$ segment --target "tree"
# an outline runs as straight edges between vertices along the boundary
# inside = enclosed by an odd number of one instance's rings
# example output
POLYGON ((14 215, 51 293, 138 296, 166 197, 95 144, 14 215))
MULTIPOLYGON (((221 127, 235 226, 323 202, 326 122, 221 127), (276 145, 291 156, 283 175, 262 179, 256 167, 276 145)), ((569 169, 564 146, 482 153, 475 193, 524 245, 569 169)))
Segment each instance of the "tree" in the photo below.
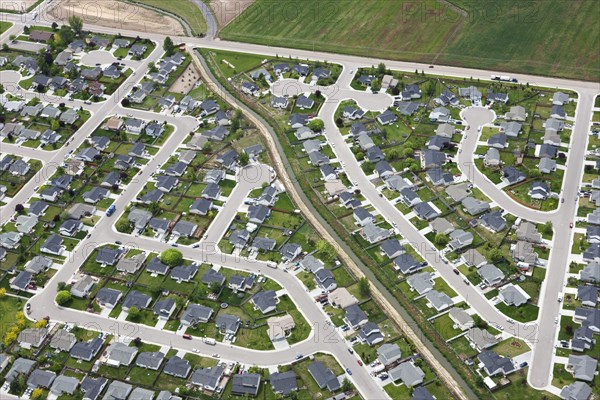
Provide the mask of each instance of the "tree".
POLYGON ((6 289, 4 288, 0 288, 0 299, 4 298, 6 295, 6 289))
POLYGON ((23 212, 25 208, 24 207, 22 204, 17 204, 15 207, 15 211, 20 214, 21 213, 23 212))
POLYGON ((380 64, 379 62, 377 69, 377 73, 380 75, 384 75, 386 71, 386 66, 382 61, 380 64))
POLYGON ((551 221, 547 221, 544 225, 543 230, 544 234, 549 235, 551 235, 553 231, 553 226, 551 221))
POLYGON ((165 54, 167 57, 173 55, 175 52, 175 47, 173 42, 171 38, 170 37, 166 37, 164 40, 163 44, 163 48, 166 54, 165 54))
POLYGON ((66 282, 62 281, 58 283, 57 286, 58 291, 62 291, 66 290, 67 286, 66 282))
POLYGON ((491 249, 489 254, 491 261, 495 262, 499 262, 503 257, 501 250, 497 248, 492 248, 494 249, 491 249))
POLYGON ((239 156, 239 161, 240 165, 244 166, 248 165, 249 161, 249 155, 245 152, 241 152, 239 156))
POLYGON ((53 30, 57 30, 58 26, 59 25, 55 22, 53 22, 51 26, 53 30))
POLYGON ((441 246, 445 246, 448 242, 448 237, 444 234, 440 232, 441 233, 437 233, 434 239, 434 243, 437 245, 441 246))
POLYGON ((377 92, 381 90, 381 82, 377 79, 375 80, 373 80, 371 84, 371 91, 373 92, 377 92))
POLYGON ((121 219, 116 222, 115 227, 116 228, 118 232, 125 233, 129 232, 130 227, 130 223, 126 220, 125 219, 121 219))
POLYGON ((342 389, 342 391, 346 392, 352 389, 352 386, 348 378, 344 378, 344 380, 341 387, 342 389))
POLYGON ((129 308, 128 312, 128 316, 130 320, 137 320, 140 316, 140 311, 136 306, 129 308))
POLYGON ((64 290, 58 292, 55 299, 58 305, 64 305, 71 301, 72 297, 69 291, 64 290))
POLYGON ((343 119, 340 117, 338 117, 335 121, 335 122, 338 127, 342 127, 343 125, 343 119))
POLYGON ((40 319, 42 320, 38 320, 35 325, 36 328, 43 328, 47 326, 48 322, 46 319, 40 319))
POLYGON ((51 122, 51 129, 55 131, 59 129, 60 128, 60 124, 58 120, 56 119, 52 119, 51 122))
POLYGON ((358 282, 359 292, 363 297, 368 297, 370 294, 370 284, 369 280, 365 277, 361 277, 358 282))
POLYGON ((83 27, 83 20, 79 16, 73 15, 71 16, 70 16, 68 20, 69 26, 76 35, 80 35, 82 31, 83 27))
POLYGON ((180 250, 174 249, 170 249, 163 251, 160 256, 160 260, 165 264, 171 267, 174 267, 180 265, 183 261, 183 255, 180 250))
POLYGON ((44 393, 43 389, 41 388, 37 388, 33 390, 33 391, 30 398, 34 400, 36 400, 41 399, 44 393))
POLYGON ((435 93, 435 87, 436 85, 434 81, 429 81, 425 88, 425 93, 430 97, 434 95, 435 93))
POLYGON ((324 122, 320 119, 313 119, 315 120, 311 120, 308 124, 308 128, 316 132, 319 132, 323 130, 324 128, 324 122))
POLYGON ((1 83, 0 85, 0 94, 3 94, 5 91, 4 87, 1 83))
POLYGON ((211 282, 211 283, 209 286, 210 291, 214 294, 216 295, 217 294, 221 291, 221 285, 217 282, 211 282))

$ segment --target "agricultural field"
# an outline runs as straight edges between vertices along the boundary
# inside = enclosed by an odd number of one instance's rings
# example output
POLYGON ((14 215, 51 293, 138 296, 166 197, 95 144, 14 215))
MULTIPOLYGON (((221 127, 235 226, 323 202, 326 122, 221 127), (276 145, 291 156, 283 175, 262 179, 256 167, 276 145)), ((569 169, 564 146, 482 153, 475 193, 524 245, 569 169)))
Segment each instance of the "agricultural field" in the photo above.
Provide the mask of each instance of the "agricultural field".
POLYGON ((460 0, 411 2, 407 0, 362 2, 358 0, 342 0, 334 2, 322 2, 315 0, 304 0, 301 7, 296 7, 297 1, 282 1, 258 0, 219 33, 223 39, 286 47, 342 53, 381 58, 453 65, 592 80, 597 79, 600 69, 599 54, 591 51, 599 46, 600 28, 593 22, 598 16, 597 2, 590 0, 567 2, 559 0, 523 3, 516 0, 506 0, 501 7, 491 1, 471 2, 460 0))
POLYGON ((203 16, 199 8, 190 0, 165 1, 163 0, 135 0, 134 2, 164 10, 165 11, 176 15, 182 18, 190 27, 195 35, 205 34, 207 30, 207 26, 203 16))

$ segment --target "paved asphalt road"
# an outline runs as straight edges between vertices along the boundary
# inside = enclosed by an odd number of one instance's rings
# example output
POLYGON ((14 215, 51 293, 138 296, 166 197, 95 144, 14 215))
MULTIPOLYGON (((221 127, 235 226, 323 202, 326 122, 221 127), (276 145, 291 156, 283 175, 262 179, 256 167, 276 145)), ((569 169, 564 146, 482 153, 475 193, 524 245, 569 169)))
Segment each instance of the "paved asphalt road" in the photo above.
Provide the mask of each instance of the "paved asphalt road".
MULTIPOLYGON (((542 300, 538 332, 531 333, 527 326, 521 324, 513 325, 518 329, 517 336, 529 338, 535 337, 534 358, 529 371, 529 381, 534 387, 541 388, 549 384, 551 378, 552 354, 556 330, 552 317, 558 314, 559 306, 556 298, 563 285, 572 232, 563 229, 564 240, 556 240, 551 255, 548 276, 554 277, 545 282, 542 289, 542 300)), ((475 289, 462 283, 461 278, 447 272, 449 267, 441 263, 434 252, 428 252, 426 243, 413 226, 401 216, 393 206, 379 196, 363 174, 350 152, 341 142, 341 136, 334 127, 332 118, 324 118, 328 127, 327 138, 338 145, 335 151, 341 159, 346 160, 348 175, 360 185, 367 199, 387 218, 397 224, 402 234, 410 241, 422 247, 424 256, 442 275, 450 284, 464 294, 468 301, 484 318, 507 326, 506 318, 488 303, 483 301, 480 293, 475 289)), ((335 105, 352 91, 347 84, 351 78, 350 73, 360 67, 373 65, 381 61, 362 57, 333 54, 212 40, 208 38, 173 38, 188 45, 287 57, 321 60, 342 64, 344 69, 337 87, 327 94, 329 98, 322 110, 323 116, 335 109, 335 105)), ((519 81, 554 88, 558 87, 577 91, 580 95, 571 153, 567 161, 568 168, 563 189, 565 197, 576 193, 580 182, 588 127, 594 95, 599 92, 599 83, 594 83, 520 74, 515 74, 519 81)), ((475 70, 457 67, 437 66, 431 72, 441 75, 487 79, 497 71, 475 70)), ((93 116, 77 135, 71 148, 76 148, 104 117, 110 109, 106 102, 98 111, 98 117, 92 122, 93 116)), ((553 218, 555 228, 564 227, 573 218, 576 208, 575 202, 566 201, 553 218)), ((413 71, 417 69, 428 70, 426 65, 409 62, 383 60, 390 69, 413 71)), ((361 97, 359 104, 366 109, 382 109, 379 100, 369 100, 367 95, 355 93, 361 97)), ((31 21, 22 21, 22 16, 10 14, 1 14, 2 19, 18 23, 31 21)), ((86 25, 86 28, 99 32, 114 33, 113 29, 86 25)), ((159 54, 156 50, 139 68, 145 68, 148 62, 156 60, 159 54)), ((162 42, 163 35, 147 32, 146 37, 162 42)), ((68 149, 60 149, 52 160, 62 160, 68 149)), ((10 213, 1 212, 0 223, 4 223, 10 217, 10 213)), ((34 184, 30 184, 20 192, 31 193, 34 184)), ((136 35, 140 33, 121 30, 122 34, 136 35)), ((535 219, 545 218, 540 216, 553 213, 539 213, 535 219)), ((39 24, 49 24, 53 21, 43 21, 39 24)), ((23 195, 22 203, 27 196, 23 195)), ((499 201, 492 195, 493 200, 499 201)))

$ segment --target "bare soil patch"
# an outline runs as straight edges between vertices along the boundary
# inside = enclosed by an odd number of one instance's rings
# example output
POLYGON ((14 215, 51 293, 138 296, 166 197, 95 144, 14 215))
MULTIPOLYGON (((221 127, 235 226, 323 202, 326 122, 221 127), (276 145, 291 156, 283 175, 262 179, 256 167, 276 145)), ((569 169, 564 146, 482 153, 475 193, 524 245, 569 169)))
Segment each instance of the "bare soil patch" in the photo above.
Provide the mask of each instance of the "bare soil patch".
POLYGON ((213 12, 220 28, 224 27, 236 18, 251 5, 257 0, 211 0, 209 4, 213 12))
POLYGON ((183 94, 186 95, 195 87, 196 82, 200 79, 200 75, 194 63, 191 63, 181 75, 171 86, 168 91, 170 92, 183 94))
POLYGON ((93 0, 57 0, 52 3, 52 7, 47 11, 48 15, 60 21, 67 21, 71 15, 76 15, 82 17, 84 24, 89 24, 103 26, 118 29, 124 29, 143 32, 159 32, 166 35, 183 35, 184 31, 180 23, 172 18, 151 10, 133 4, 110 0, 95 1, 93 0))

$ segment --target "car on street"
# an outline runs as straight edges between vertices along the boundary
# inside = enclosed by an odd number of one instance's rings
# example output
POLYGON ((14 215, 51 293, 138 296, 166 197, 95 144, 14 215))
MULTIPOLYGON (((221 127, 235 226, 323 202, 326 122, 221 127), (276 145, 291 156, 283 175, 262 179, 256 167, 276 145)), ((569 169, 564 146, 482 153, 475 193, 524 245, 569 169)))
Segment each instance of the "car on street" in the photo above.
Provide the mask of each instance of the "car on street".
POLYGON ((302 354, 297 354, 295 358, 297 360, 298 360, 304 357, 302 354))
POLYGON ((357 360, 359 366, 363 366, 363 362, 361 360, 357 360))
POLYGON ((572 230, 573 226, 573 222, 570 222, 569 226, 572 230))
POLYGON ((199 246, 199 244, 196 244, 192 245, 192 248, 198 248, 199 246))
POLYGON ((558 318, 557 316, 554 320, 554 324, 558 324, 558 318))
POLYGON ((172 242, 171 247, 178 247, 178 244, 177 243, 173 243, 172 242))
POLYGON ((460 273, 458 269, 453 269, 453 272, 457 275, 461 274, 460 273))
POLYGON ((115 244, 120 245, 122 245, 122 241, 117 240, 116 242, 115 240, 115 244))
POLYGON ((352 375, 352 371, 348 368, 346 368, 346 372, 348 375, 352 375))
POLYGON ((183 334, 183 338, 188 340, 192 340, 192 336, 191 335, 186 333, 187 334, 183 334))
POLYGON ((352 348, 348 348, 348 352, 351 354, 354 354, 354 350, 352 348))

